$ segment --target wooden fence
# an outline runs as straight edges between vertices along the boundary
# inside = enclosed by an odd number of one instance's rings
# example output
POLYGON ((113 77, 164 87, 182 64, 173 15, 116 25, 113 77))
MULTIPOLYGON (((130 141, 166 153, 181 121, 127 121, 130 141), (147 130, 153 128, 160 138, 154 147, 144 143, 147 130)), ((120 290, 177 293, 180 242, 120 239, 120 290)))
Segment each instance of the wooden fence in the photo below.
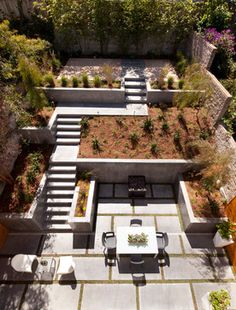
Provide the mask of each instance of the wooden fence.
MULTIPOLYGON (((236 234, 233 235, 235 241, 234 243, 226 247, 227 252, 231 262, 236 273, 236 234)), ((236 223, 236 197, 234 197, 228 205, 227 208, 227 215, 230 221, 236 223)))

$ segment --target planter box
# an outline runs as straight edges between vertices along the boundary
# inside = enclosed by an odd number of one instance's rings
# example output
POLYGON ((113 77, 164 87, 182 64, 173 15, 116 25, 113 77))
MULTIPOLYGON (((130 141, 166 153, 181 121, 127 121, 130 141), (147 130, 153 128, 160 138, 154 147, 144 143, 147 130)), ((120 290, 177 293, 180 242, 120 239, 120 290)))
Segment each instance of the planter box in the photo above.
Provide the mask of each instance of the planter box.
POLYGON ((178 177, 178 180, 176 184, 176 189, 180 210, 182 217, 185 232, 188 233, 215 233, 217 229, 216 228, 216 224, 220 223, 225 218, 205 218, 195 217, 192 209, 191 204, 184 181, 182 175, 178 177))
POLYGON ((41 217, 43 211, 44 213, 44 208, 43 193, 45 189, 46 180, 46 176, 44 173, 41 180, 38 188, 35 194, 35 197, 28 212, 24 213, 12 213, 8 212, 4 213, 0 213, 0 224, 7 228, 11 231, 30 232, 37 232, 42 231, 42 228, 41 223, 42 225, 41 217))
MULTIPOLYGON (((160 102, 162 103, 166 103, 171 104, 173 101, 174 96, 179 93, 199 92, 199 91, 189 90, 183 90, 179 89, 175 90, 168 89, 166 90, 156 89, 152 89, 149 82, 147 82, 147 102, 150 103, 155 104, 160 102)), ((201 91, 201 92, 205 92, 203 91, 201 91)))
POLYGON ((79 194, 79 187, 75 187, 75 190, 69 215, 68 222, 74 232, 92 232, 93 230, 93 224, 95 208, 96 192, 96 181, 92 178, 90 182, 89 192, 88 197, 86 209, 86 213, 84 217, 76 217, 75 214, 76 207, 79 194))
POLYGON ((234 243, 234 241, 231 235, 230 239, 226 239, 221 237, 220 233, 217 231, 213 239, 213 244, 214 242, 215 247, 224 247, 226 246, 234 243))
POLYGON ((45 87, 41 89, 43 89, 50 100, 57 102, 72 103, 82 103, 87 104, 92 103, 101 104, 103 103, 111 105, 118 104, 124 104, 125 100, 125 91, 124 87, 119 88, 121 89, 91 88, 45 88, 45 87))

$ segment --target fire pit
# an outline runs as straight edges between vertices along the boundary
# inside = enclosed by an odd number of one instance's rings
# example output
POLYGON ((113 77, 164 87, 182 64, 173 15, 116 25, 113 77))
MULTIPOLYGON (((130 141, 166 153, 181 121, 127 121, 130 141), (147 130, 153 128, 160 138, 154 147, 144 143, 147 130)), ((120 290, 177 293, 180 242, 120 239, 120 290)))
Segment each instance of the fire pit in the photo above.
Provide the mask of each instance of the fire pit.
POLYGON ((145 197, 146 191, 147 191, 146 186, 145 177, 143 176, 129 176, 128 179, 128 187, 129 197, 145 197))

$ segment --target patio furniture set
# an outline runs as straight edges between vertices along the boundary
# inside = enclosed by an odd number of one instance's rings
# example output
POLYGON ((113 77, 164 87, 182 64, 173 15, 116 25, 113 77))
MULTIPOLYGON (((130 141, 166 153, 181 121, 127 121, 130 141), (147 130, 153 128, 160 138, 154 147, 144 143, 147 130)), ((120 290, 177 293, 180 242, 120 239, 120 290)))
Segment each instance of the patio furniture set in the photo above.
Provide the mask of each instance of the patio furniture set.
POLYGON ((104 248, 104 255, 111 261, 115 259, 119 259, 123 256, 130 256, 130 264, 136 265, 140 265, 144 264, 144 256, 146 255, 151 256, 155 259, 163 260, 167 254, 165 250, 169 242, 167 233, 163 232, 156 232, 155 227, 147 226, 142 226, 142 220, 138 219, 131 219, 130 226, 126 227, 125 226, 117 227, 117 235, 113 232, 104 232, 102 236, 102 241, 104 248))

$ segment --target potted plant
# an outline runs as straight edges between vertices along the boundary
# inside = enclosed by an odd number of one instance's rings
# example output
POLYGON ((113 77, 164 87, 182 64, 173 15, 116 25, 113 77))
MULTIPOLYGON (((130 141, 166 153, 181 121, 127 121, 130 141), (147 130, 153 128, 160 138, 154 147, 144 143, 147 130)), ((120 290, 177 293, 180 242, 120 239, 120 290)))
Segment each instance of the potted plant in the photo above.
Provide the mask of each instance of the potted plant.
POLYGON ((222 290, 213 291, 209 293, 208 294, 208 300, 210 304, 210 309, 215 310, 225 310, 229 309, 231 297, 228 291, 224 289, 220 289, 222 290))
POLYGON ((228 245, 234 243, 232 236, 233 233, 236 233, 236 229, 233 227, 236 227, 236 223, 233 223, 229 221, 224 221, 216 225, 217 229, 217 231, 213 239, 213 240, 215 247, 223 247, 228 245))

